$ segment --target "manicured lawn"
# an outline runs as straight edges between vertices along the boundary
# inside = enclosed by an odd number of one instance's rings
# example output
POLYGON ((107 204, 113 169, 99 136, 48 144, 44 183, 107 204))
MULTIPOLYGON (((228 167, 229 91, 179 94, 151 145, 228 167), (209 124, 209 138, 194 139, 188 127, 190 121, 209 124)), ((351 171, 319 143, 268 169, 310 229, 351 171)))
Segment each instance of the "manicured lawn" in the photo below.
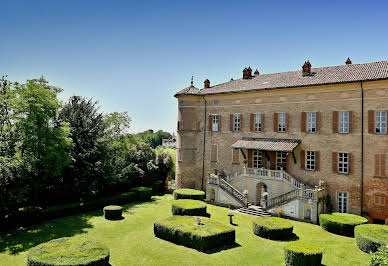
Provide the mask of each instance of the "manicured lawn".
MULTIPOLYGON (((153 233, 153 222, 171 216, 171 203, 173 199, 171 195, 154 196, 152 201, 142 203, 126 205, 123 210, 123 220, 113 221, 105 220, 102 215, 102 210, 55 220, 51 221, 32 229, 0 236, 0 265, 26 265, 27 250, 36 245, 54 238, 84 234, 101 242, 109 247, 111 254, 110 263, 115 266, 122 265, 136 265, 140 264, 147 265, 284 265, 284 257, 283 247, 286 242, 278 242, 260 238, 252 233, 252 216, 237 214, 234 219, 236 234, 236 241, 237 245, 211 254, 203 253, 156 238, 153 233)), ((371 256, 364 253, 357 248, 354 238, 345 237, 332 234, 325 231, 318 226, 300 222, 290 221, 294 227, 294 232, 300 239, 324 248, 323 265, 368 265, 371 256)), ((228 209, 208 205, 208 211, 213 219, 228 225, 228 209)))

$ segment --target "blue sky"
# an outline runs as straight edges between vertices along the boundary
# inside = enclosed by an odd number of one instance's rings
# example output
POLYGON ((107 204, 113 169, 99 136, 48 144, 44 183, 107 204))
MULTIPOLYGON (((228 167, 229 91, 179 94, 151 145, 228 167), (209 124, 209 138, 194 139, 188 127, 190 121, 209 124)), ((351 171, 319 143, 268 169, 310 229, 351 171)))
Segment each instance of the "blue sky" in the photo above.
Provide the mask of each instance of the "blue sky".
POLYGON ((249 65, 263 73, 281 72, 300 69, 304 61, 309 59, 313 67, 343 64, 349 55, 354 63, 388 60, 388 1, 182 1, 113 1, 85 0, 79 1, 1 0, 0 74, 8 74, 10 80, 22 81, 44 75, 51 83, 64 89, 60 99, 65 99, 74 94, 93 98, 98 101, 103 112, 128 111, 133 120, 132 132, 150 129, 176 130, 177 102, 173 95, 178 90, 188 86, 192 74, 196 86, 202 89, 204 79, 209 78, 212 85, 242 76, 242 69, 249 65))

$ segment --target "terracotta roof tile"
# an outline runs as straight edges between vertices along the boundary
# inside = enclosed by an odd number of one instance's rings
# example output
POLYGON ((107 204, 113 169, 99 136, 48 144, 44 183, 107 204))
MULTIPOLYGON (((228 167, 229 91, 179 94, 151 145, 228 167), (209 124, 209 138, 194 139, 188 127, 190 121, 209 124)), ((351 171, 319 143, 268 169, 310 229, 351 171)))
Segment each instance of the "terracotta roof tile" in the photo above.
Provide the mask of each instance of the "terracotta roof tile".
POLYGON ((231 147, 234 148, 254 149, 258 150, 275 151, 279 151, 292 152, 301 142, 301 140, 297 139, 284 139, 264 138, 242 138, 242 139, 235 142, 231 147))

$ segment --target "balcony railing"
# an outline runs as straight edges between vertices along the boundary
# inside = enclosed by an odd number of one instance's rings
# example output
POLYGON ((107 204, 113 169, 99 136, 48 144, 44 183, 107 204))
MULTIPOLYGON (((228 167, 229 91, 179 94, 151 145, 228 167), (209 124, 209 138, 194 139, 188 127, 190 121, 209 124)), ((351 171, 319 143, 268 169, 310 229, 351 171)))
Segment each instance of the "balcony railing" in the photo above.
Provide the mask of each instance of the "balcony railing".
POLYGON ((317 201, 319 196, 323 190, 313 189, 306 189, 300 188, 302 189, 296 189, 289 192, 270 199, 265 202, 267 203, 264 203, 266 209, 269 209, 277 206, 286 202, 297 198, 302 199, 309 200, 309 199, 317 201))
POLYGON ((248 202, 247 197, 231 185, 229 183, 215 175, 209 175, 208 178, 208 183, 210 184, 217 185, 221 188, 226 191, 245 206, 247 206, 248 202))

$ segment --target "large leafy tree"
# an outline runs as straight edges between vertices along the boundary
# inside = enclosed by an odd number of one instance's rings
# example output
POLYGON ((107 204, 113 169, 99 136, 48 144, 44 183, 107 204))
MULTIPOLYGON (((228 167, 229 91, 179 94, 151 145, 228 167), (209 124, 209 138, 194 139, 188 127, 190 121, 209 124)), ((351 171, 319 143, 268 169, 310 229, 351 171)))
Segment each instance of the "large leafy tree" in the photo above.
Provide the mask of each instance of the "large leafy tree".
POLYGON ((171 138, 172 136, 170 133, 159 130, 155 132, 152 130, 148 130, 137 134, 137 136, 143 140, 145 142, 149 144, 152 148, 156 148, 158 146, 162 145, 162 140, 165 139, 171 138))

